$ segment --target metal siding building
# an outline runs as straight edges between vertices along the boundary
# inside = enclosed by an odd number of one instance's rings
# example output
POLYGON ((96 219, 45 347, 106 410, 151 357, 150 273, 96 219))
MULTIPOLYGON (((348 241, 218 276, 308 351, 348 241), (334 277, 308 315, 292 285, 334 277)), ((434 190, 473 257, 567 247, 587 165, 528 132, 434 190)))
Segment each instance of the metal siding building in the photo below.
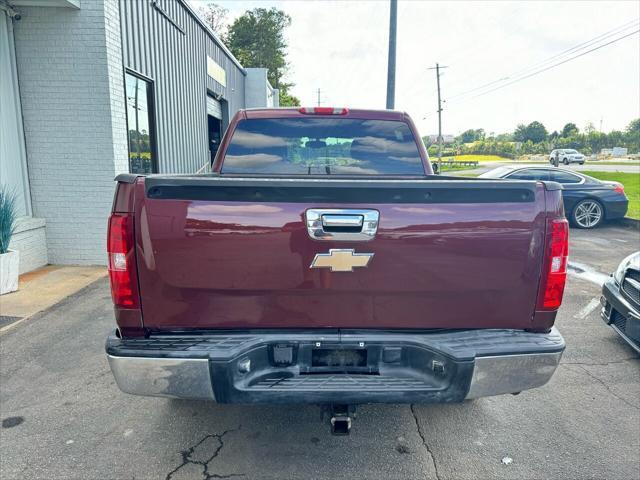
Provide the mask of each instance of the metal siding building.
POLYGON ((187 4, 180 0, 162 0, 142 1, 120 0, 121 32, 124 68, 151 81, 153 85, 155 109, 158 169, 161 173, 187 173, 196 171, 209 160, 207 132, 207 97, 221 99, 223 129, 230 114, 245 106, 244 97, 244 87, 246 72, 208 28, 204 26, 187 4), (207 57, 213 59, 226 73, 226 87, 207 74, 207 57))
POLYGON ((125 172, 195 173, 208 163, 231 116, 240 108, 277 106, 277 92, 267 83, 265 69, 244 69, 222 43, 183 0, 0 0, 0 124, 2 128, 0 155, 0 181, 20 194, 19 230, 10 247, 21 251, 21 272, 49 263, 66 264, 106 264, 106 226, 114 190, 114 175, 125 172))

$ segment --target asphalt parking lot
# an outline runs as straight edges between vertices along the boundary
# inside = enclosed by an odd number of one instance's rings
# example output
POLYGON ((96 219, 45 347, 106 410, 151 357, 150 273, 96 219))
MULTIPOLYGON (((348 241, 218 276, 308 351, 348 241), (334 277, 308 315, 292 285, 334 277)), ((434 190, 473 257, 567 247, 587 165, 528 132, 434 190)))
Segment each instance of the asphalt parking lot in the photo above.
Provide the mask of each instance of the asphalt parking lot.
POLYGON ((0 478, 5 479, 48 478, 117 479, 304 478, 457 479, 522 478, 640 478, 640 359, 599 317, 599 281, 616 267, 621 259, 640 247, 640 232, 627 227, 610 225, 595 231, 571 231, 572 272, 557 323, 568 345, 554 379, 544 387, 514 396, 500 396, 453 405, 380 405, 360 407, 350 437, 332 437, 318 407, 243 406, 129 396, 117 390, 103 351, 104 339, 114 324, 108 283, 103 279, 0 336, 0 478))

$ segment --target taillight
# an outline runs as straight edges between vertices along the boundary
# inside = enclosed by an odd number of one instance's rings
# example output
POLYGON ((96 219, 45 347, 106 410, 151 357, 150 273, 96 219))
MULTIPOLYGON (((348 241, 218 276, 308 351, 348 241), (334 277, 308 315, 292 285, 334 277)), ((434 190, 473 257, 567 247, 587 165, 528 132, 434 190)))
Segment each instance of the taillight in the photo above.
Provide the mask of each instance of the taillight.
POLYGON ((122 213, 113 213, 109 219, 107 248, 108 254, 108 267, 111 285, 112 298, 115 306, 128 309, 139 309, 139 296, 134 251, 134 233, 133 224, 134 218, 132 214, 122 213))
POLYGON ((624 195, 624 185, 620 184, 616 184, 618 185, 615 185, 614 190, 615 191, 620 194, 624 195))
POLYGON ((568 223, 566 219, 555 219, 548 221, 547 226, 548 231, 547 234, 548 242, 544 258, 543 274, 538 304, 538 308, 542 310, 555 310, 559 308, 562 302, 563 295, 566 279, 569 240, 568 237, 568 223))
POLYGON ((302 114, 329 115, 345 115, 349 112, 347 108, 320 107, 302 107, 297 110, 302 114))

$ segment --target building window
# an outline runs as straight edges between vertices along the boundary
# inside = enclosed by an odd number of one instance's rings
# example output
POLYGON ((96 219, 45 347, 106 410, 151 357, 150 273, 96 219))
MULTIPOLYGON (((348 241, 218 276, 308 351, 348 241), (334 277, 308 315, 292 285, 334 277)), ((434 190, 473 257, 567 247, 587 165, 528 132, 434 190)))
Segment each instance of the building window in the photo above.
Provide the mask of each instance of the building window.
POLYGON ((148 174, 157 172, 157 164, 155 144, 155 129, 153 111, 153 95, 151 82, 127 72, 125 77, 129 150, 129 167, 131 173, 148 174))

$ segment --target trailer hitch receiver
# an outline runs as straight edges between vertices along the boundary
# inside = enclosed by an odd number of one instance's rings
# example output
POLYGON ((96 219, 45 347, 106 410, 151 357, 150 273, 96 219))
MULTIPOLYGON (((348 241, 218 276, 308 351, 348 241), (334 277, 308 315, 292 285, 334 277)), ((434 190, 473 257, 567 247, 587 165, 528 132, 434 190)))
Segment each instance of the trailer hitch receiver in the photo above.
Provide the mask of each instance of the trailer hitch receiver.
POLYGON ((331 405, 331 416, 330 420, 331 428, 331 433, 334 435, 349 435, 352 423, 352 420, 355 416, 355 406, 338 404, 340 405, 331 405))

